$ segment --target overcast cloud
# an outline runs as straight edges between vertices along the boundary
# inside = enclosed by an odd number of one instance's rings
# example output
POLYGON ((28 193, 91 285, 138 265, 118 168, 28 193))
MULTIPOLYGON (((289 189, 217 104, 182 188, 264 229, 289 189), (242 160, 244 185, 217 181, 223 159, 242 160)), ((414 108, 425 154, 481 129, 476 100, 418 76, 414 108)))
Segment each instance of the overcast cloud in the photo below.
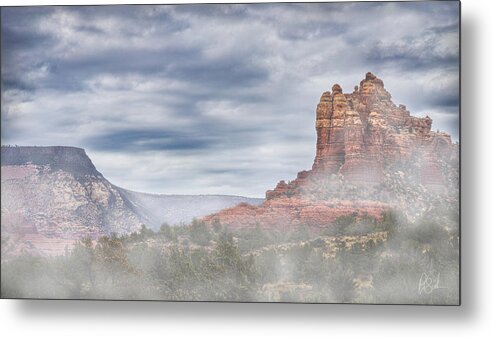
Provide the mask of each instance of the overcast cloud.
POLYGON ((370 71, 383 79, 396 104, 405 104, 412 114, 422 116, 429 115, 434 121, 433 128, 448 132, 458 142, 459 80, 459 10, 457 2, 427 2, 423 3, 364 3, 138 6, 56 7, 2 8, 2 81, 1 144, 36 145, 66 145, 84 147, 96 166, 112 183, 132 190, 169 194, 231 194, 262 197, 265 190, 273 188, 277 181, 293 179, 298 171, 310 168, 315 154, 315 108, 321 94, 337 82, 348 92, 370 71))

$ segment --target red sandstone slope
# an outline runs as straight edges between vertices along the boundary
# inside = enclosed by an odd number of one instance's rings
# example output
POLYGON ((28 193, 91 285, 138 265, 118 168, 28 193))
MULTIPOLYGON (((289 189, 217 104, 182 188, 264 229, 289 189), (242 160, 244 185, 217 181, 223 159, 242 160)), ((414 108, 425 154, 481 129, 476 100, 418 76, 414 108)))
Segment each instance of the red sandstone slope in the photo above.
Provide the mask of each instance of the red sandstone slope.
POLYGON ((412 116, 403 104, 398 106, 392 102, 390 93, 385 90, 383 81, 369 72, 351 94, 345 94, 337 83, 332 88, 332 92, 323 93, 316 110, 316 129, 317 135, 316 156, 311 170, 299 172, 296 179, 288 183, 280 181, 274 190, 265 192, 267 200, 259 206, 240 205, 208 216, 203 219, 206 223, 218 222, 234 227, 252 227, 258 224, 266 228, 295 226, 301 224, 319 228, 330 225, 338 216, 356 213, 377 216, 390 207, 400 208, 416 215, 431 204, 444 201, 451 205, 457 205, 458 189, 458 145, 454 144, 447 133, 431 131, 432 119, 428 117, 422 118, 412 116))

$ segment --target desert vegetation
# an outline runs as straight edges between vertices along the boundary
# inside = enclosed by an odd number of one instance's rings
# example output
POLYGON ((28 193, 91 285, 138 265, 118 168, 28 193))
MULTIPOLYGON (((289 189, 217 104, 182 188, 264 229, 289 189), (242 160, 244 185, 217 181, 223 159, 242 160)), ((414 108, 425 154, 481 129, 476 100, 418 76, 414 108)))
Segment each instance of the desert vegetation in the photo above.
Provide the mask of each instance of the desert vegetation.
POLYGON ((394 211, 388 211, 379 219, 358 215, 339 217, 331 227, 316 233, 305 225, 290 231, 267 231, 259 225, 254 229, 230 230, 226 224, 215 223, 211 227, 197 220, 186 226, 170 226, 164 223, 157 232, 145 227, 129 235, 101 237, 94 241, 88 237, 79 241, 74 248, 57 257, 9 254, 9 238, 4 238, 2 244, 2 298, 52 298, 201 301, 259 301, 308 302, 457 304, 458 300, 459 256, 458 226, 451 219, 441 222, 425 214, 413 221, 394 211))

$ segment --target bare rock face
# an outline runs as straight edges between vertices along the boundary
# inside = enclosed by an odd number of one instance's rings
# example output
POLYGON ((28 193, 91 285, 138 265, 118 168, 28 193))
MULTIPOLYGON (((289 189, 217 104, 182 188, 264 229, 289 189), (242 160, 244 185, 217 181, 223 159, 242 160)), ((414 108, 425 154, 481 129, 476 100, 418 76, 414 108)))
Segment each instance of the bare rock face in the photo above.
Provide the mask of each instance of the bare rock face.
POLYGON ((46 147, 30 146, 2 146, 1 161, 1 166, 20 166, 29 164, 40 167, 46 167, 53 171, 62 170, 70 174, 79 179, 90 176, 101 176, 83 149, 79 148, 64 146, 50 146, 46 147))
MULTIPOLYGON (((122 234, 136 231, 145 223, 133 212, 122 194, 97 171, 83 149, 68 147, 2 147, 1 190, 2 234, 20 238, 24 241, 28 240, 31 245, 45 245, 48 240, 64 244, 88 236, 93 238, 114 233, 122 234)), ((63 250, 63 247, 58 247, 55 251, 63 250)))
MULTIPOLYGON (((311 171, 303 171, 302 176, 287 184, 279 185, 273 190, 266 193, 267 199, 289 194, 296 194, 301 187, 308 187, 306 183, 313 176, 329 177, 331 175, 340 175, 345 182, 364 188, 385 184, 387 174, 393 174, 395 170, 408 171, 413 177, 415 186, 421 184, 426 188, 435 192, 448 189, 450 182, 445 176, 446 167, 451 165, 457 168, 458 154, 458 145, 452 143, 450 136, 446 133, 431 131, 432 119, 427 116, 423 118, 411 116, 404 105, 397 105, 392 102, 390 94, 385 90, 383 81, 369 72, 351 94, 344 94, 341 87, 337 84, 332 87, 332 91, 323 93, 316 109, 316 131, 317 135, 316 154, 311 171)), ((454 189, 457 184, 451 184, 454 189)))
POLYGON ((316 154, 311 170, 299 172, 297 178, 290 182, 280 181, 274 189, 266 192, 266 203, 257 207, 249 207, 247 213, 240 207, 229 209, 205 218, 206 221, 218 221, 241 227, 258 223, 272 226, 275 217, 282 223, 290 225, 299 223, 315 226, 328 226, 334 220, 334 214, 342 215, 355 212, 373 214, 375 209, 381 211, 391 207, 406 208, 416 214, 438 198, 457 201, 458 189, 459 146, 453 143, 447 133, 431 131, 432 119, 428 116, 423 118, 411 116, 405 106, 394 104, 382 80, 369 72, 352 93, 345 93, 337 83, 328 91, 323 93, 317 106, 315 127, 317 135, 316 154), (344 204, 343 208, 332 207, 337 201, 344 204), (368 206, 377 201, 378 207, 368 206), (267 220, 264 214, 272 214, 267 220))
POLYGON ((404 105, 396 106, 391 100, 391 95, 385 90, 383 81, 369 72, 352 94, 343 94, 339 85, 334 85, 331 92, 327 92, 323 94, 317 108, 316 124, 317 138, 317 151, 313 166, 313 172, 327 174, 341 173, 347 181, 358 184, 372 184, 382 182, 385 163, 398 164, 403 164, 411 159, 413 153, 419 153, 425 154, 425 162, 429 163, 428 168, 423 168, 421 174, 421 183, 426 184, 444 184, 444 180, 440 171, 436 156, 431 154, 437 153, 437 138, 447 137, 446 144, 450 149, 451 145, 450 137, 431 131, 432 121, 429 117, 421 118, 411 116, 404 105))
POLYGON ((237 229, 252 229, 259 225, 264 229, 285 230, 291 230, 302 225, 308 226, 312 232, 319 232, 329 224, 341 216, 370 216, 376 218, 380 218, 383 212, 388 209, 388 204, 375 201, 357 201, 331 200, 316 201, 297 197, 290 198, 277 198, 268 200, 259 206, 255 206, 244 203, 208 216, 202 219, 207 223, 213 223, 217 221, 237 229), (362 209, 364 213, 357 213, 362 209))

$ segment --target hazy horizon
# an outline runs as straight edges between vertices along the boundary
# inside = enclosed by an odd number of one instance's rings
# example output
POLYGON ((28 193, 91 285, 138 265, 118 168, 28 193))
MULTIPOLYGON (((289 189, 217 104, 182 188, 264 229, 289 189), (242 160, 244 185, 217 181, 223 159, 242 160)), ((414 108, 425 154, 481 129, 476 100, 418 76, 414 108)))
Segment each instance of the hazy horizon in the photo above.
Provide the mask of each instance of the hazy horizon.
POLYGON ((370 71, 382 79, 396 104, 404 104, 415 117, 428 115, 434 120, 433 129, 448 132, 454 141, 459 141, 459 41, 458 2, 412 2, 408 3, 364 3, 209 5, 26 7, 2 8, 2 135, 1 144, 74 146, 84 148, 96 167, 112 184, 134 191, 163 194, 224 194, 260 198, 280 180, 293 180, 298 171, 310 169, 315 155, 316 134, 314 126, 316 106, 322 93, 338 82, 347 93, 370 71))

